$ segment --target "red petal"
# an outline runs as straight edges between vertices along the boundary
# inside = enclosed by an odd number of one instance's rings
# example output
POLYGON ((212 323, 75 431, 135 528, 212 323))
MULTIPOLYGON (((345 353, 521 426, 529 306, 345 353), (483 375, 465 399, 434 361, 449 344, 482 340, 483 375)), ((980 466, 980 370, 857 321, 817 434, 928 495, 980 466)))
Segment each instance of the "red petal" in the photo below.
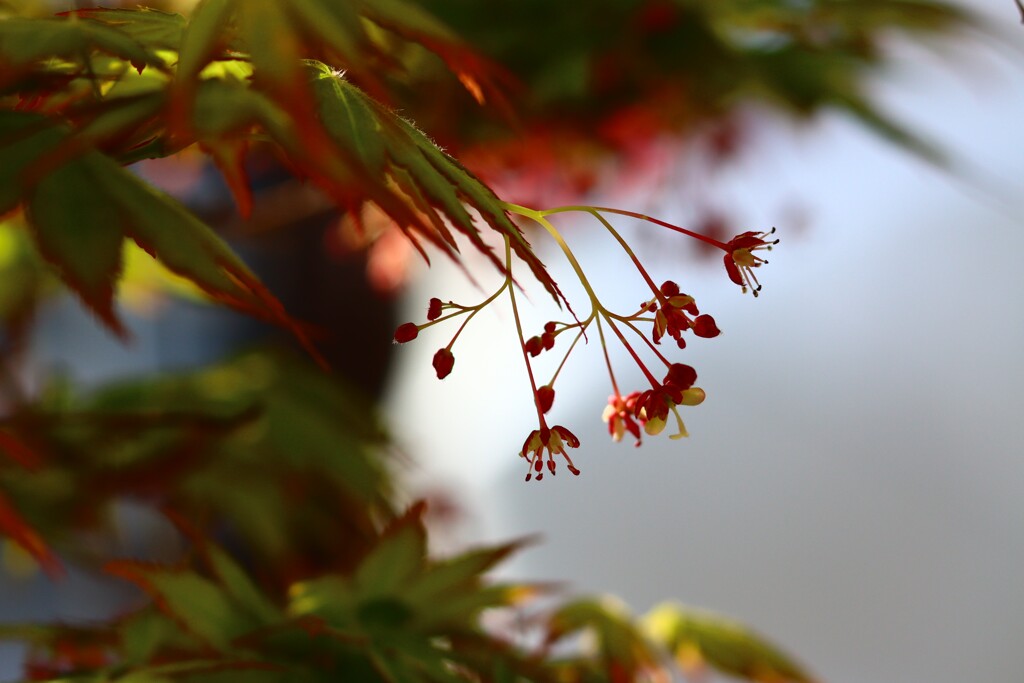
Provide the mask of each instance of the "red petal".
POLYGON ((712 338, 717 336, 721 333, 712 316, 708 315, 701 315, 695 319, 693 329, 695 334, 700 337, 707 338, 712 338))
POLYGON ((579 439, 571 432, 563 426, 558 425, 552 428, 563 440, 568 447, 573 448, 577 448, 580 444, 579 439))
POLYGON ((674 363, 670 367, 668 372, 665 377, 664 381, 667 389, 671 385, 680 389, 685 390, 689 388, 696 382, 697 374, 694 368, 688 365, 680 363, 674 363))
POLYGON ((743 286, 744 282, 737 266, 734 260, 731 252, 724 255, 724 264, 730 279, 736 284, 743 286))

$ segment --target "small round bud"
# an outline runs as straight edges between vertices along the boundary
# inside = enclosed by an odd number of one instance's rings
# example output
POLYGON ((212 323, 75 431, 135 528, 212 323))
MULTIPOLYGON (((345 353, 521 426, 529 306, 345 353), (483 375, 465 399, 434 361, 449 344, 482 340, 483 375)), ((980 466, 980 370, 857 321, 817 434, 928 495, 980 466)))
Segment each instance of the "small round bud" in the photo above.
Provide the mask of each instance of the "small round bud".
POLYGON ((454 363, 454 357, 451 351, 446 348, 441 348, 434 355, 432 363, 437 375, 438 379, 443 379, 451 373, 454 363))
POLYGON ((679 294, 680 290, 678 284, 672 281, 665 281, 661 286, 660 290, 662 294, 666 297, 670 298, 675 296, 679 294))
POLYGON ((549 385, 541 386, 537 391, 537 398, 541 411, 546 414, 550 409, 552 407, 555 396, 555 390, 549 385))
POLYGON ((543 349, 543 343, 540 336, 534 336, 527 340, 524 346, 525 350, 533 357, 537 357, 543 349))
POLYGON ((401 325, 396 329, 394 336, 394 341, 398 343, 406 343, 415 339, 418 335, 419 327, 413 323, 409 322, 401 325))
POLYGON ((719 335, 720 331, 715 322, 714 318, 709 315, 705 314, 697 317, 694 321, 693 330, 696 335, 703 338, 713 338, 719 335))
POLYGON ((428 321, 434 321, 441 316, 442 303, 440 299, 435 297, 430 299, 428 307, 427 316, 428 321))

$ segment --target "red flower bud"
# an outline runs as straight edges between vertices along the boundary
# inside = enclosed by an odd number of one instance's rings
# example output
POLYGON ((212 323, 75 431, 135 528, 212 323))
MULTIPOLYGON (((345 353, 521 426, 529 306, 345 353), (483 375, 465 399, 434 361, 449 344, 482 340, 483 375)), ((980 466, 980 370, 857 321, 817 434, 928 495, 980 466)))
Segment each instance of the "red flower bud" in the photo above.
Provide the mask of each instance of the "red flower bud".
POLYGON ((441 348, 434 355, 432 363, 437 375, 438 379, 443 379, 451 373, 454 363, 454 357, 451 351, 446 348, 441 348))
POLYGON ((712 316, 705 314, 697 317, 694 321, 693 330, 696 335, 703 338, 712 338, 717 336, 721 333, 712 316))
POLYGON ((541 386, 537 391, 537 396, 540 408, 543 413, 547 413, 550 409, 552 407, 555 396, 555 390, 549 385, 541 386))
POLYGON ((427 316, 428 321, 433 321, 440 317, 441 313, 442 301, 438 298, 431 298, 429 302, 427 316))
POLYGON ((678 284, 672 281, 665 281, 660 288, 661 293, 666 297, 670 298, 679 294, 680 290, 678 284))
POLYGON ((405 343, 413 340, 418 336, 419 328, 413 323, 409 322, 401 325, 396 329, 394 336, 394 341, 398 343, 405 343))
POLYGON ((672 363, 664 379, 664 385, 674 385, 683 390, 690 388, 696 382, 697 374, 694 368, 688 365, 680 363, 672 363))
POLYGON ((533 357, 537 357, 543 349, 543 343, 541 337, 535 336, 527 340, 524 346, 525 350, 533 357))

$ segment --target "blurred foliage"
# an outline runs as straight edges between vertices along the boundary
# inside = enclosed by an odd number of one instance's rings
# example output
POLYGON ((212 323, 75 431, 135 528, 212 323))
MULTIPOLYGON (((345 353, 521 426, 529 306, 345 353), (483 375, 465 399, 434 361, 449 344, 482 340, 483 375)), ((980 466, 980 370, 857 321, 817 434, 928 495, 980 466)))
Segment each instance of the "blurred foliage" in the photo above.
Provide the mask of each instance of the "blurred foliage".
POLYGON ((0 480, 0 532, 58 580, 68 564, 125 579, 147 596, 137 608, 104 625, 2 625, 0 635, 30 644, 25 678, 151 683, 183 680, 358 681, 660 681, 708 668, 757 681, 810 681, 792 659, 735 621, 678 606, 663 605, 638 621, 611 600, 582 599, 529 616, 522 631, 482 627, 481 614, 500 608, 518 613, 544 586, 490 583, 484 574, 520 544, 475 549, 443 560, 430 556, 422 504, 406 506, 395 478, 402 470, 369 399, 300 359, 258 351, 191 372, 139 378, 85 392, 56 376, 36 391, 19 381, 40 304, 63 283, 116 334, 127 334, 115 303, 125 267, 148 282, 187 282, 218 302, 287 328, 312 354, 315 331, 293 319, 219 234, 169 193, 155 187, 130 165, 199 150, 221 169, 243 217, 252 207, 248 159, 274 157, 322 190, 357 229, 370 203, 413 239, 458 259, 459 234, 501 269, 484 232, 497 231, 557 301, 561 293, 488 183, 511 169, 544 187, 563 177, 577 194, 593 184, 595 169, 609 158, 641 163, 665 135, 683 139, 711 128, 716 155, 731 156, 744 142, 735 114, 752 103, 801 118, 835 106, 906 148, 938 161, 937 151, 876 109, 864 78, 886 65, 885 40, 894 31, 940 37, 975 20, 949 5, 919 0, 597 0, 576 3, 533 0, 292 0, 202 0, 183 15, 171 1, 154 8, 93 9, 29 0, 0 0, 0 480), (94 541, 115 534, 117 505, 126 500, 155 509, 173 523, 186 548, 171 564, 111 557, 112 547, 94 541), (140 251, 144 250, 167 270, 139 266, 140 251))

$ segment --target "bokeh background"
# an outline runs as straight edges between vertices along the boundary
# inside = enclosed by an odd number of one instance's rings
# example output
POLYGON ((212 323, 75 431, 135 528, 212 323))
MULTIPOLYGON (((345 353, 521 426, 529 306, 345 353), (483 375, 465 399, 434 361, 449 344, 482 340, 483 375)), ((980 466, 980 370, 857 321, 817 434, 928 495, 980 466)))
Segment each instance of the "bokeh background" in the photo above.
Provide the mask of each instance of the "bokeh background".
MULTIPOLYGON (((691 436, 683 442, 648 438, 640 449, 611 442, 599 417, 610 389, 596 345, 571 360, 552 415, 578 431, 582 475, 522 485, 523 462, 514 455, 532 422, 521 362, 512 346, 495 354, 507 317, 493 316, 491 328, 469 331, 454 372, 440 387, 429 367, 430 356, 447 338, 402 348, 388 412, 423 465, 423 478, 457 482, 467 509, 463 535, 491 539, 541 532, 543 540, 504 569, 511 576, 563 580, 571 591, 614 593, 640 612, 667 598, 739 616, 799 654, 825 681, 887 682, 1021 681, 1024 630, 1024 449, 1020 434, 1024 372, 1024 272, 1019 265, 1024 209, 1019 180, 1024 177, 1024 81, 1019 46, 980 40, 939 53, 901 45, 896 66, 874 84, 882 106, 945 147, 955 162, 949 174, 910 157, 838 115, 823 116, 808 130, 795 131, 782 123, 763 122, 750 156, 713 179, 714 200, 737 212, 751 230, 779 225, 783 242, 759 274, 766 287, 759 299, 739 295, 716 260, 697 262, 661 238, 646 246, 661 277, 674 276, 724 330, 718 339, 693 341, 681 355, 696 368, 709 400, 684 413, 691 436)), ((430 296, 473 302, 480 294, 453 274, 434 273, 408 298, 410 320, 430 296)), ((611 243, 583 245, 584 266, 611 280, 626 272, 611 243)), ((635 197, 646 210, 669 219, 682 212, 679 189, 664 186, 656 197, 635 197)), ((974 5, 1006 27, 1018 20, 1012 3, 974 5)), ((568 234, 579 241, 598 228, 581 220, 568 234)), ((636 369, 623 384, 640 386, 636 369)), ((619 350, 619 372, 631 365, 619 350)), ((618 298, 627 308, 640 294, 618 298)))
MULTIPOLYGON (((680 358, 696 367, 710 399, 686 414, 689 440, 648 439, 641 449, 611 442, 599 418, 609 391, 596 344, 569 362, 553 415, 580 435, 579 478, 564 476, 526 485, 517 451, 533 424, 521 360, 508 333, 509 313, 482 316, 459 343, 456 371, 440 385, 429 367, 436 346, 428 335, 397 350, 384 411, 412 459, 410 490, 447 498, 460 509, 440 535, 450 546, 541 533, 544 539, 501 569, 504 576, 564 581, 568 592, 616 593, 639 613, 668 598, 740 617, 799 655, 824 681, 866 682, 1018 681, 1024 668, 1024 451, 1019 434, 1024 333, 1024 271, 1020 268, 1024 165, 1024 31, 1012 2, 971 4, 1006 31, 934 52, 894 42, 894 67, 873 84, 882 107, 946 149, 954 163, 946 171, 908 155, 839 115, 827 115, 800 129, 750 110, 754 142, 740 158, 705 178, 684 153, 655 189, 629 186, 611 198, 593 198, 684 222, 694 199, 725 209, 752 230, 777 225, 784 241, 762 273, 765 290, 757 301, 729 283, 717 259, 707 260, 646 226, 627 230, 661 279, 677 279, 725 331, 719 338, 692 344, 680 358)), ((84 382, 147 368, 190 365, 189 331, 208 325, 204 312, 174 323, 136 319, 137 342, 126 353, 70 301, 49 311, 36 353, 40 365, 62 363, 84 382)), ((0 582, 0 618, 78 620, 116 609, 121 592, 78 575, 56 586, 39 575, 0 582)), ((627 307, 643 296, 608 242, 591 238, 596 226, 568 218, 564 227, 590 273, 605 282, 609 298, 627 307)), ((480 292, 456 270, 442 266, 421 274, 404 298, 404 319, 420 320, 429 296, 473 302, 480 292)), ((19 650, 0 648, 0 680, 16 679, 19 650)), ((128 522, 125 543, 150 544, 159 527, 142 522, 135 540, 128 522)), ((537 328, 551 315, 541 307, 527 324, 537 328)), ((620 382, 634 382, 620 353, 620 382)))

